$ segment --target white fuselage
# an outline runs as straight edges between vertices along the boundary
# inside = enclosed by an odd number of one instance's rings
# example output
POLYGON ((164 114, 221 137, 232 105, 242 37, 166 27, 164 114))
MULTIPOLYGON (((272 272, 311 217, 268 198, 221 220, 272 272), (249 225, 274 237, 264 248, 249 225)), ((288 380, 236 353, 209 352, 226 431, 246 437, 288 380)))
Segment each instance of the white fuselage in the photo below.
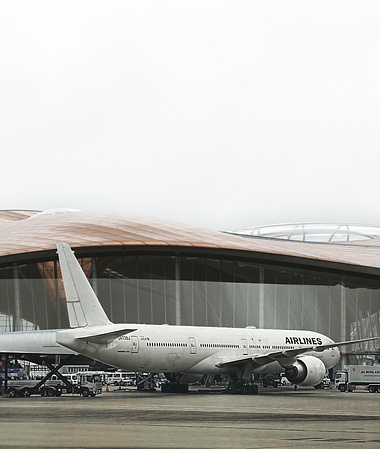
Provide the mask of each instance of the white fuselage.
MULTIPOLYGON (((134 331, 121 336, 105 345, 95 343, 82 338, 75 338, 76 329, 65 331, 57 332, 57 342, 73 350, 103 362, 128 371, 145 372, 179 373, 200 374, 216 374, 231 373, 236 371, 236 367, 227 365, 217 366, 220 364, 237 358, 252 357, 278 352, 333 343, 331 339, 319 333, 306 331, 257 329, 249 328, 224 328, 135 324, 130 326, 134 331)), ((311 351, 307 353, 320 359, 328 370, 337 364, 340 356, 338 348, 332 348, 321 352, 311 351)), ((284 370, 277 361, 255 369, 254 372, 278 372, 284 370)))

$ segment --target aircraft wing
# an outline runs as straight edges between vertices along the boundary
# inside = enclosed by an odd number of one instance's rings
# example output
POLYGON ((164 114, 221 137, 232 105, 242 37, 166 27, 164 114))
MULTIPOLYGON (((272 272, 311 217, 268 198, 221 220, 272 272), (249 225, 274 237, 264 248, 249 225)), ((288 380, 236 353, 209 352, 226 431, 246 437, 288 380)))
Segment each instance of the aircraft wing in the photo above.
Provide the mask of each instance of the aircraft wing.
POLYGON ((279 360, 283 361, 289 358, 289 363, 293 363, 295 357, 304 353, 312 351, 314 347, 307 347, 307 348, 287 350, 288 351, 281 351, 269 352, 265 354, 257 355, 248 355, 237 357, 233 357, 227 358, 223 361, 216 365, 220 367, 226 366, 237 365, 243 363, 251 363, 255 369, 260 367, 279 360))
POLYGON ((281 361, 282 366, 286 360, 289 359, 289 363, 293 363, 295 357, 311 351, 322 352, 327 349, 363 342, 376 340, 380 338, 379 336, 371 338, 341 342, 322 345, 312 346, 294 349, 290 349, 282 351, 276 351, 258 355, 248 355, 228 358, 217 365, 221 367, 224 366, 235 365, 248 362, 252 364, 255 369, 275 361, 281 361))
POLYGON ((316 346, 313 349, 314 351, 321 352, 326 349, 343 346, 359 343, 370 341, 372 341, 380 339, 380 337, 373 337, 371 338, 361 339, 348 341, 328 344, 316 346))
POLYGON ((0 333, 0 353, 9 354, 53 354, 57 355, 62 354, 75 354, 75 352, 67 348, 62 346, 56 342, 56 330, 51 330, 47 331, 42 331, 5 332, 0 333))

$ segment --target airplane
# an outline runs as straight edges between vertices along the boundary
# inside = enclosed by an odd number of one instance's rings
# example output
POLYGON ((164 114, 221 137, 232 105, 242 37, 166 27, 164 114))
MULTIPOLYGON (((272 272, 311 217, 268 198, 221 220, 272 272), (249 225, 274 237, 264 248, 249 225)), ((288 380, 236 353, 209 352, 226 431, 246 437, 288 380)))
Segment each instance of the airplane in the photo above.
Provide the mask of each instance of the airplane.
POLYGON ((212 327, 136 324, 115 324, 110 321, 69 245, 61 242, 57 247, 67 304, 70 329, 45 331, 0 333, 0 352, 18 353, 34 345, 35 350, 30 352, 51 353, 78 353, 112 366, 129 371, 152 373, 163 373, 169 382, 163 385, 162 392, 186 392, 189 384, 199 381, 206 374, 230 376, 229 392, 239 394, 258 394, 258 387, 251 379, 267 373, 277 373, 284 372, 289 382, 297 386, 315 386, 321 383, 327 371, 337 365, 341 356, 338 347, 366 341, 375 340, 379 337, 335 343, 329 337, 317 332, 300 330, 212 327))

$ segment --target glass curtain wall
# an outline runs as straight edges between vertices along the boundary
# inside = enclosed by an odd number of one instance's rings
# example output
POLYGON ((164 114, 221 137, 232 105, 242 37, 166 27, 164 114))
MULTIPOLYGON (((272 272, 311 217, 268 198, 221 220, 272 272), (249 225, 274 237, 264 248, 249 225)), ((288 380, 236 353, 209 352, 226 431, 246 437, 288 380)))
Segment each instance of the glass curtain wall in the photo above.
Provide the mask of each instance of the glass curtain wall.
MULTIPOLYGON (((124 322, 154 324, 170 324, 241 327, 252 326, 260 328, 317 330, 338 341, 375 336, 380 334, 380 283, 368 285, 366 281, 351 283, 338 276, 334 278, 317 271, 292 269, 226 259, 161 255, 139 255, 96 257, 79 260, 109 317, 115 323, 124 322)), ((58 262, 51 261, 42 263, 14 265, 0 269, 0 331, 7 331, 62 328, 69 327, 65 299, 58 262)), ((378 350, 373 343, 367 343, 358 348, 364 351, 378 350)))

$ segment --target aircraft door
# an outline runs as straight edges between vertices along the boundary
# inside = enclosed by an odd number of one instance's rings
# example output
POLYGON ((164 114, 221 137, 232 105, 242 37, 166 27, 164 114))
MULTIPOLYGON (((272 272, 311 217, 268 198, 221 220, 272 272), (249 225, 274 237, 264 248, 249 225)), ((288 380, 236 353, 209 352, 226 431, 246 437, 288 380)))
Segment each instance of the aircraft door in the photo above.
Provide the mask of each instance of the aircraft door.
POLYGON ((189 337, 190 353, 191 354, 196 354, 196 342, 194 337, 189 337))
POLYGON ((244 355, 248 355, 248 348, 247 341, 246 339, 242 339, 241 342, 242 342, 243 354, 244 355))
POLYGON ((138 353, 139 349, 139 345, 138 338, 137 336, 131 336, 132 348, 131 352, 134 353, 138 353))

